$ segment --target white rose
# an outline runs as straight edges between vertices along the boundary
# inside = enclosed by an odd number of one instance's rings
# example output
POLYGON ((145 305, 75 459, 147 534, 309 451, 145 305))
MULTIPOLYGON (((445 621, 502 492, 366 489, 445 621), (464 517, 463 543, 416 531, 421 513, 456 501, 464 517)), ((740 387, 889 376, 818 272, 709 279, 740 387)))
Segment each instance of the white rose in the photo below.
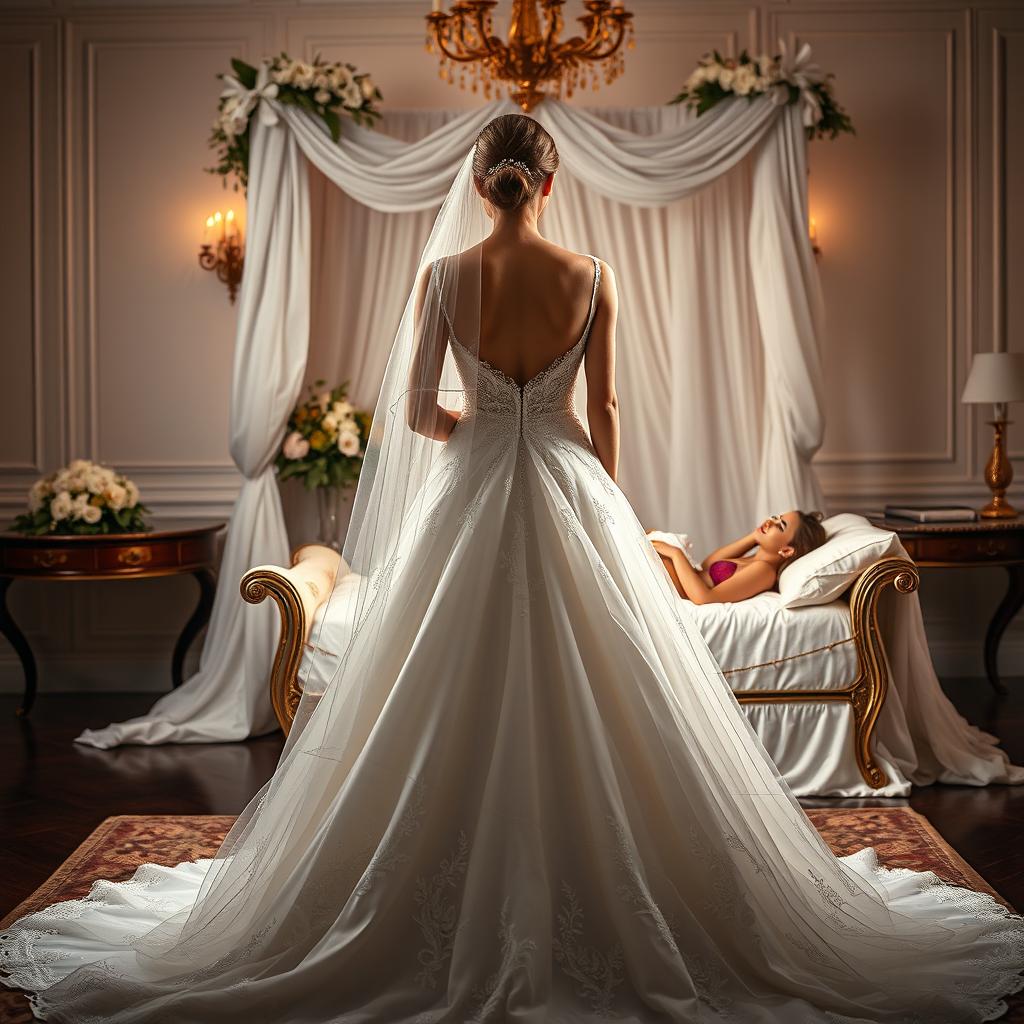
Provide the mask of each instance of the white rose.
POLYGON ((341 419, 339 423, 339 430, 344 431, 353 432, 358 434, 358 425, 354 416, 350 415, 341 419))
POLYGON ((125 486, 127 494, 127 508, 135 507, 139 500, 139 491, 137 485, 130 481, 126 481, 125 486))
POLYGON ((323 428, 332 434, 337 431, 339 424, 339 419, 335 416, 333 412, 327 412, 324 416, 321 422, 323 428))
POLYGON ((760 55, 757 60, 758 68, 760 76, 770 81, 777 80, 779 73, 779 67, 770 55, 760 55))
POLYGON ((74 519, 83 519, 85 510, 88 506, 88 496, 85 492, 75 495, 71 502, 71 517, 74 519))
POLYGON ((112 476, 109 480, 105 472, 98 467, 94 467, 84 475, 85 488, 92 494, 101 494, 112 481, 112 476))
POLYGON ((727 91, 731 89, 736 74, 735 70, 727 67, 722 67, 719 71, 717 79, 720 86, 727 91))
POLYGON ((282 64, 271 72, 271 78, 276 84, 283 85, 287 85, 291 83, 292 76, 293 72, 291 62, 282 64))
POLYGON ((92 467, 93 463, 89 460, 83 459, 75 459, 70 462, 66 468, 71 473, 80 473, 92 467))
POLYGON ((358 108, 362 105, 363 101, 362 91, 358 82, 353 79, 348 82, 341 90, 341 97, 345 106, 351 108, 358 108))
POLYGON ((756 79, 756 75, 752 66, 748 64, 743 64, 736 70, 733 83, 733 89, 739 95, 749 95, 754 88, 756 79))
POLYGON ((35 482, 30 489, 29 494, 29 507, 32 512, 39 510, 42 506, 46 497, 50 494, 50 485, 47 480, 42 479, 35 482))
POLYGON ((351 80, 351 72, 343 65, 335 65, 328 73, 328 79, 331 87, 339 92, 347 86, 351 80))
POLYGON ((108 504, 112 510, 118 511, 124 508, 128 497, 128 493, 125 487, 115 483, 109 486, 105 492, 108 504))
POLYGON ((311 87, 316 73, 313 66, 304 61, 300 60, 293 65, 293 83, 297 88, 307 89, 311 87))
POLYGON ((248 124, 248 114, 241 109, 236 114, 224 119, 222 123, 223 128, 226 134, 236 136, 244 133, 248 124))
POLYGON ((361 89, 364 100, 369 101, 374 98, 375 87, 369 75, 361 77, 360 82, 361 89))
POLYGON ((324 90, 328 88, 329 82, 327 72, 322 68, 316 69, 313 79, 312 87, 318 90, 324 90))
POLYGON ((720 74, 722 69, 720 65, 716 63, 712 63, 703 67, 703 79, 710 83, 713 83, 719 80, 720 74))
POLYGON ((326 104, 332 100, 333 94, 329 91, 325 89, 321 89, 314 94, 314 98, 317 103, 326 104))
POLYGON ((298 431, 294 431, 287 436, 283 442, 282 449, 285 458, 293 460, 303 458, 308 454, 310 446, 308 441, 298 431))
POLYGON ((345 400, 340 400, 333 403, 332 412, 339 420, 351 417, 354 410, 352 404, 345 400))
POLYGON ((349 457, 357 455, 360 449, 360 444, 358 435, 350 431, 343 431, 338 435, 337 446, 342 454, 349 457))
POLYGON ((81 517, 86 523, 93 524, 97 523, 102 518, 102 510, 98 507, 92 504, 87 504, 83 509, 81 517))
POLYGON ((70 494, 66 491, 60 491, 54 498, 50 506, 50 515, 53 520, 58 521, 65 519, 70 515, 72 508, 72 502, 70 494))

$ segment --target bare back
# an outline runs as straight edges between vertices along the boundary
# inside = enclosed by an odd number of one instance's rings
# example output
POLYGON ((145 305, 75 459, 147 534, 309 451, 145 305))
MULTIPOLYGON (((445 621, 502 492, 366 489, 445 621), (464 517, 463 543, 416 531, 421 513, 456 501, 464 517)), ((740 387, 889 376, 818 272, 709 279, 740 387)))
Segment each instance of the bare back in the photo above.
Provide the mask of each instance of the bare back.
POLYGON ((480 245, 481 300, 479 357, 521 384, 535 376, 577 342, 587 323, 594 281, 594 263, 590 257, 565 250, 540 237, 512 242, 490 238, 480 245))

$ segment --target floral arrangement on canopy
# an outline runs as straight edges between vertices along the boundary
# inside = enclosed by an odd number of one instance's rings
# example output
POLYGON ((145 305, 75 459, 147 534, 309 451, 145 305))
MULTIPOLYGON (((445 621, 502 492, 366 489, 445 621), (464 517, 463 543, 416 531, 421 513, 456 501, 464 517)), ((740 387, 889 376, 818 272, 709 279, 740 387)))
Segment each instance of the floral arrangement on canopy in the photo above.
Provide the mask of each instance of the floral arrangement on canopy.
POLYGON ((286 434, 275 463, 280 481, 295 477, 301 478, 307 490, 325 487, 345 488, 357 482, 371 425, 371 413, 355 408, 347 399, 347 381, 330 390, 316 391, 326 383, 320 379, 309 387, 310 397, 299 401, 289 418, 286 434))
POLYGON ((271 99, 303 108, 321 120, 335 142, 340 136, 342 115, 347 116, 357 123, 371 126, 380 115, 373 103, 383 97, 368 74, 358 72, 353 64, 324 62, 318 54, 312 62, 291 59, 283 52, 277 56, 263 59, 256 68, 237 58, 231 61, 234 74, 218 75, 226 85, 219 99, 218 112, 209 141, 210 146, 218 151, 218 163, 207 170, 224 178, 226 184, 229 177, 235 176, 234 189, 247 186, 251 115, 257 107, 262 124, 271 125, 277 122, 277 115, 264 100, 271 99))
POLYGON ((766 94, 776 105, 800 103, 803 123, 809 139, 827 137, 834 139, 841 132, 854 133, 852 121, 833 96, 831 86, 833 75, 825 74, 810 58, 810 46, 806 43, 791 58, 784 42, 779 40, 779 54, 751 57, 745 49, 737 58, 725 58, 716 50, 702 58, 672 103, 686 103, 699 116, 725 100, 745 96, 749 101, 766 94))
POLYGON ((29 490, 29 510, 15 518, 12 528, 30 535, 89 535, 146 531, 150 529, 142 514, 150 510, 140 502, 139 489, 135 483, 108 467, 86 459, 74 459, 66 466, 36 481, 29 490))

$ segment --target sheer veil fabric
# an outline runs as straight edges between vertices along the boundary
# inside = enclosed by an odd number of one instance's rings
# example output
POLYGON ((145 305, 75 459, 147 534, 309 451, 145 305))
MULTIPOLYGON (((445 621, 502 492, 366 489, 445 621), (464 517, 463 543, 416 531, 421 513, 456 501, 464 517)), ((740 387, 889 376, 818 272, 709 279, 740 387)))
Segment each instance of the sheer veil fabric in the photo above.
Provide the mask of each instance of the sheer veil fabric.
POLYGON ((593 319, 609 287, 595 258, 588 316, 558 358, 527 382, 516 381, 480 357, 480 242, 488 231, 471 174, 472 151, 459 171, 424 252, 387 367, 343 555, 348 566, 322 613, 346 624, 342 640, 317 649, 277 771, 240 816, 213 859, 169 867, 145 865, 126 883, 97 882, 89 896, 24 917, 0 935, 5 981, 32 992, 37 1017, 70 1022, 446 1022, 743 1022, 781 1024, 982 1021, 999 1017, 1024 968, 1024 920, 985 895, 945 885, 930 873, 885 869, 870 848, 837 860, 814 830, 754 734, 694 623, 685 612, 625 496, 604 470, 575 412, 573 393, 593 319), (439 403, 461 415, 447 441, 427 437, 439 403))

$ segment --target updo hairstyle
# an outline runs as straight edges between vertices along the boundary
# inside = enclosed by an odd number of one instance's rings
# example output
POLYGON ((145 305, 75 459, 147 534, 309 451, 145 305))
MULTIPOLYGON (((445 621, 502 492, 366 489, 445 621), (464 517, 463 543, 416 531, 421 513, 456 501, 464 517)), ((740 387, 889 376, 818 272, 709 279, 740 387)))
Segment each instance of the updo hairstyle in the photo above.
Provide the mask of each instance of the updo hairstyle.
POLYGON ((502 210, 517 210, 532 199, 547 177, 558 169, 559 159, 554 141, 549 133, 534 119, 524 114, 505 114, 497 117, 486 124, 478 135, 473 165, 473 172, 480 194, 495 207, 502 210))

